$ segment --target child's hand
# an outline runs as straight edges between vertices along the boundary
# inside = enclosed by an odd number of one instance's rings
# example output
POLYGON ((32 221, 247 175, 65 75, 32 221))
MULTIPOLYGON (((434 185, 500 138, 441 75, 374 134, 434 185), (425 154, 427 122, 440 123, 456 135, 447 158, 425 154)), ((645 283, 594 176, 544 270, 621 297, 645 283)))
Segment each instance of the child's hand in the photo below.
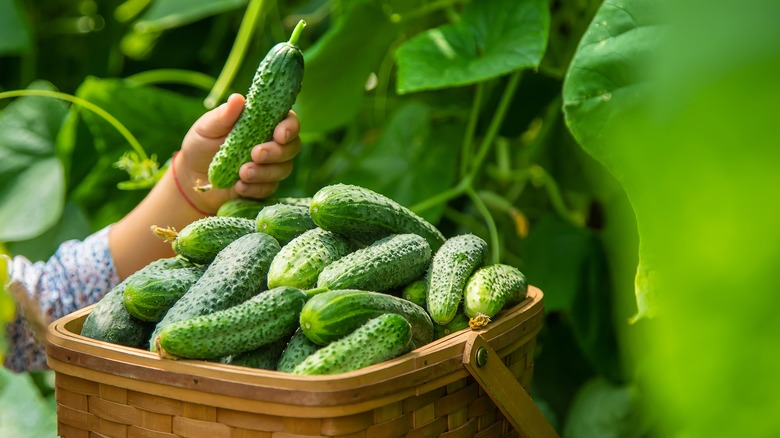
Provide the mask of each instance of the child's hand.
POLYGON ((275 192, 279 181, 289 176, 292 170, 292 160, 300 152, 301 142, 298 137, 299 123, 297 116, 293 111, 275 128, 272 141, 256 145, 251 154, 253 162, 245 163, 240 169, 239 174, 240 180, 230 189, 221 190, 213 189, 203 193, 196 192, 193 188, 198 180, 204 185, 208 180, 207 172, 209 164, 240 115, 245 101, 244 97, 238 94, 233 94, 228 98, 227 102, 201 116, 193 125, 184 138, 181 149, 174 162, 177 177, 182 188, 193 203, 204 212, 213 213, 226 201, 236 197, 265 198, 275 192))

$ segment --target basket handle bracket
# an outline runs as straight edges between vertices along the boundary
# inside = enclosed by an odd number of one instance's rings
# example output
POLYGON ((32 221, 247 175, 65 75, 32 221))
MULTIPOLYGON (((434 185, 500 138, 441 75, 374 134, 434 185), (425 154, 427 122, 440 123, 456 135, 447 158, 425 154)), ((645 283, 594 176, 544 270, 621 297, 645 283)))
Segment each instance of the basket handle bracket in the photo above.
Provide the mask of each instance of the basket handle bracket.
POLYGON ((472 332, 465 345, 463 359, 464 366, 486 392, 520 435, 522 437, 534 438, 541 437, 557 438, 558 434, 535 404, 527 392, 489 344, 479 332, 472 332))

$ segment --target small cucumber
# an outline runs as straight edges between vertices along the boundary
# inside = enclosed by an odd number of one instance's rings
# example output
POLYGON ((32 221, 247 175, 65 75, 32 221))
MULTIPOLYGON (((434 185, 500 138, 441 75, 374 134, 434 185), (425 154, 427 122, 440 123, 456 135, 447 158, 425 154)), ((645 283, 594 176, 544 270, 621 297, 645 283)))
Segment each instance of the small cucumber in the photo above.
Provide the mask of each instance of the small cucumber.
POLYGON ((292 337, 287 343, 281 356, 278 361, 276 368, 277 371, 289 373, 300 363, 309 356, 321 348, 321 346, 311 341, 299 327, 292 337))
POLYGON ((308 208, 303 206, 279 203, 264 208, 259 212, 255 219, 256 231, 265 233, 270 235, 277 239, 281 245, 284 245, 307 230, 317 227, 312 220, 308 208))
MULTIPOLYGON (((157 325, 152 335, 152 340, 169 324, 232 307, 245 301, 257 293, 266 289, 266 276, 272 259, 280 249, 278 242, 269 235, 254 232, 243 236, 232 242, 219 253, 203 274, 171 308, 157 325)), ((150 348, 154 351, 154 342, 150 342, 150 348)))
POLYGON ((307 197, 296 198, 294 197, 284 197, 280 198, 268 198, 264 199, 244 198, 235 198, 225 202, 219 208, 216 214, 218 216, 225 216, 238 217, 255 220, 259 212, 265 207, 279 203, 295 205, 299 205, 308 208, 311 198, 307 197))
POLYGON ((283 338, 276 341, 253 350, 233 355, 225 356, 220 359, 220 363, 259 369, 275 370, 282 354, 287 344, 287 339, 283 338))
POLYGON ((470 327, 469 321, 470 319, 463 312, 459 312, 447 323, 442 325, 440 324, 434 324, 434 338, 437 339, 466 328, 470 327))
POLYGON ((317 294, 310 298, 302 310, 300 317, 300 327, 310 340, 320 345, 325 345, 348 334, 371 319, 385 313, 396 313, 406 318, 412 327, 414 345, 419 347, 428 343, 433 339, 433 323, 424 308, 402 298, 383 293, 357 290, 332 290, 317 294))
POLYGON ((286 244, 274 258, 271 264, 268 275, 268 287, 272 288, 277 286, 286 285, 306 290, 316 286, 318 277, 321 272, 327 265, 344 256, 350 251, 350 244, 349 240, 341 236, 317 227, 306 231, 286 244))
POLYGON ((205 270, 204 266, 197 266, 161 271, 152 271, 133 276, 127 283, 123 295, 124 304, 128 312, 133 316, 141 320, 149 322, 156 322, 160 321, 173 304, 198 280, 205 270))
POLYGON ((176 253, 195 263, 202 264, 209 264, 220 251, 233 241, 242 236, 256 231, 254 221, 242 218, 225 216, 209 216, 195 221, 187 225, 179 232, 169 228, 152 227, 152 231, 159 237, 171 242, 173 248, 176 253))
POLYGON ((525 275, 518 269, 512 266, 503 264, 493 264, 478 269, 468 280, 464 291, 463 310, 466 315, 473 320, 493 317, 506 306, 520 302, 527 294, 527 283, 525 275))
POLYGON ((410 283, 403 288, 400 293, 401 297, 418 305, 424 308, 426 307, 427 285, 425 278, 421 278, 410 283))
POLYGON ((322 188, 313 196, 310 206, 311 216, 315 223, 324 229, 351 237, 366 244, 392 234, 418 234, 427 240, 434 252, 444 243, 445 238, 436 227, 407 208, 392 199, 371 190, 359 186, 343 184, 334 184, 322 188))
POLYGON ((208 170, 208 178, 212 187, 223 189, 231 188, 238 179, 239 168, 245 163, 251 161, 251 151, 254 146, 271 140, 276 126, 285 118, 292 107, 300 90, 304 69, 304 61, 302 52, 296 44, 305 23, 302 19, 293 31, 289 41, 276 44, 269 51, 259 65, 247 94, 244 109, 210 164, 208 170))
POLYGON ((370 320, 346 336, 329 344, 310 355, 293 369, 292 374, 311 375, 337 374, 359 369, 394 358, 404 353, 409 349, 411 337, 411 326, 402 316, 390 313, 381 315, 370 320))
POLYGON ((464 234, 449 238, 434 255, 427 276, 427 294, 426 307, 434 322, 438 324, 446 324, 454 317, 460 306, 466 281, 477 268, 483 264, 487 255, 488 245, 484 239, 472 234, 464 234))
POLYGON ((431 249, 427 241, 419 235, 413 234, 400 234, 388 236, 377 241, 366 247, 348 254, 325 267, 318 277, 317 287, 333 289, 357 289, 381 292, 409 283, 424 274, 428 267, 431 257, 431 249))
POLYGON ((163 328, 155 339, 155 346, 161 357, 200 359, 233 355, 256 349, 282 339, 288 339, 297 328, 300 313, 307 296, 300 290, 289 287, 281 287, 262 292, 238 305, 211 313, 172 323, 163 328))

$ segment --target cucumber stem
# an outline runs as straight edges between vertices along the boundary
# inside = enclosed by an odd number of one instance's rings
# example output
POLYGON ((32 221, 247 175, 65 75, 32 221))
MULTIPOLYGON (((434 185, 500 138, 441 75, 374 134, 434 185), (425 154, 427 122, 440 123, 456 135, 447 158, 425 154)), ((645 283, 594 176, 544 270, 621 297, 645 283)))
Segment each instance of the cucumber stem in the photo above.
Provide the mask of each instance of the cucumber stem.
POLYGON ((151 225, 151 230, 157 237, 162 239, 166 242, 172 242, 176 239, 178 235, 177 231, 173 228, 162 228, 155 225, 151 225))
POLYGON ((303 30, 306 25, 306 24, 305 20, 301 19, 296 25, 294 29, 288 42, 293 45, 297 46, 299 37, 303 30))

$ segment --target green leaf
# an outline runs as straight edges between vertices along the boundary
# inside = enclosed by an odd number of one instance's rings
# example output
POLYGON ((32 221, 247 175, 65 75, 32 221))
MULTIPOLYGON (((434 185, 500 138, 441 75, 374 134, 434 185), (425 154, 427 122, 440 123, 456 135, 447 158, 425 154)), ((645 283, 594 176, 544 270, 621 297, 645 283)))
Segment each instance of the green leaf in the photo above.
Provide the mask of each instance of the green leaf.
POLYGON ((17 0, 0 0, 0 55, 28 53, 31 48, 31 37, 24 18, 22 8, 20 4, 17 0))
MULTIPOLYGON (((410 206, 447 189, 454 184, 456 173, 457 144, 464 128, 447 124, 434 124, 431 119, 431 108, 421 102, 411 101, 398 109, 386 126, 379 139, 373 144, 367 146, 347 169, 335 178, 339 182, 361 185, 386 195, 405 206, 410 206)), ((434 223, 438 221, 444 209, 443 205, 423 212, 421 216, 434 223)))
POLYGON ((51 256, 62 242, 72 239, 82 239, 89 235, 92 230, 85 212, 72 203, 67 203, 64 209, 59 222, 54 226, 36 238, 30 240, 8 243, 8 250, 15 255, 22 255, 32 261, 45 260, 51 256))
MULTIPOLYGON (((64 173, 60 160, 56 157, 54 140, 67 113, 67 108, 59 101, 45 97, 29 96, 16 99, 0 113, 0 241, 26 240, 41 234, 55 224, 60 217, 64 203, 65 186, 64 173)), ((50 83, 36 82, 30 88, 53 89, 50 83)))
POLYGON ((39 390, 28 373, 15 374, 0 366, 0 436, 8 437, 48 438, 57 436, 55 403, 49 403, 41 396, 39 390))
POLYGON ((157 32, 182 26, 208 17, 239 8, 246 4, 248 0, 154 0, 152 4, 143 14, 135 24, 135 30, 139 32, 157 32))
POLYGON ((400 47, 397 54, 398 70, 397 91, 402 94, 417 91, 467 85, 497 77, 519 69, 539 66, 547 44, 550 17, 547 0, 491 0, 470 2, 462 14, 459 22, 428 30, 412 38, 400 47))
POLYGON ((370 0, 357 0, 348 3, 342 13, 325 34, 318 39, 315 45, 304 52, 305 72, 301 90, 294 106, 302 122, 301 129, 303 133, 327 132, 343 126, 353 121, 362 107, 370 73, 375 70, 396 35, 397 29, 387 18, 379 4, 370 0))
POLYGON ((600 378, 595 378, 584 384, 576 396, 565 424, 562 436, 569 438, 627 438, 648 436, 648 424, 643 414, 637 389, 631 386, 619 386, 600 378))

